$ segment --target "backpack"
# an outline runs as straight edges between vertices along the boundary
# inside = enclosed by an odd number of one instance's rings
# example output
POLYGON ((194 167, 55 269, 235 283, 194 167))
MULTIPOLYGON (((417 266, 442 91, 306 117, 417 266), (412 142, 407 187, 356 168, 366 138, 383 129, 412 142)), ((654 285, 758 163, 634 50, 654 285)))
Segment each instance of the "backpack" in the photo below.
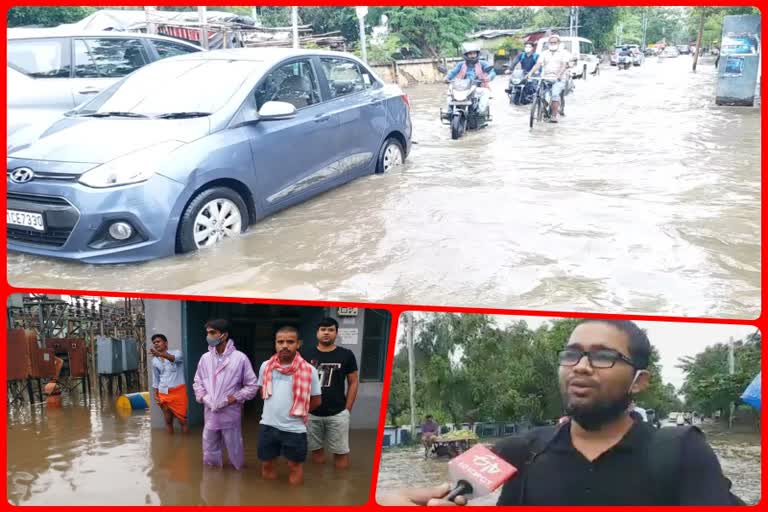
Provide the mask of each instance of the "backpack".
MULTIPOLYGON (((653 480, 660 483, 660 497, 674 497, 676 493, 675 484, 681 471, 683 442, 684 437, 692 430, 701 432, 700 428, 693 426, 686 427, 673 427, 654 429, 648 451, 648 462, 653 480)), ((538 456, 545 452, 559 431, 560 425, 539 428, 530 432, 528 448, 529 451, 525 466, 532 464, 538 456)), ((729 506, 746 506, 745 502, 730 491, 732 482, 724 476, 723 477, 728 484, 730 501, 729 506)), ((674 503, 674 498, 668 500, 674 503)))
POLYGON ((528 71, 523 68, 525 72, 529 72, 536 64, 538 60, 538 55, 537 53, 533 53, 529 58, 526 54, 522 54, 520 58, 521 69, 523 66, 524 60, 527 64, 527 62, 532 61, 532 64, 528 71))

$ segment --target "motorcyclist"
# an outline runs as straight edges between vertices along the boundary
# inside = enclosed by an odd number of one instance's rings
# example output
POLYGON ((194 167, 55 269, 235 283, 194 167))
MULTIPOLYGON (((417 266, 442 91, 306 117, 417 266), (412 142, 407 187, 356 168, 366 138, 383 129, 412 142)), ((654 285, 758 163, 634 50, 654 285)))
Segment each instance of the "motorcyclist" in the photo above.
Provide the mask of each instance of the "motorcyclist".
POLYGON ((479 47, 473 44, 468 44, 464 46, 463 58, 464 56, 464 61, 457 64, 446 76, 446 81, 449 82, 455 79, 468 79, 481 82, 476 92, 478 99, 478 109, 480 115, 487 117, 489 111, 490 95, 490 83, 496 76, 496 72, 492 65, 479 59, 480 54, 479 47))
POLYGON ((552 82, 551 97, 552 97, 550 122, 555 123, 559 122, 557 118, 560 110, 561 99, 565 89, 565 76, 568 71, 569 65, 571 58, 570 53, 560 47, 560 37, 556 34, 552 34, 548 39, 547 50, 543 52, 532 69, 525 78, 529 79, 541 69, 542 71, 541 79, 552 82))
POLYGON ((509 71, 511 74, 519 63, 525 74, 530 72, 538 60, 539 56, 538 54, 534 52, 534 47, 533 43, 527 42, 524 47, 524 52, 517 55, 510 65, 509 71))
MULTIPOLYGON (((513 74, 516 67, 519 64, 524 74, 526 74, 530 72, 538 60, 539 56, 534 50, 534 44, 528 41, 524 46, 524 52, 518 54, 512 62, 507 72, 509 74, 513 74)), ((527 98, 530 98, 535 91, 535 85, 530 82, 526 82, 523 97, 523 103, 528 103, 527 98)), ((514 86, 511 81, 505 91, 509 94, 513 91, 514 86)))

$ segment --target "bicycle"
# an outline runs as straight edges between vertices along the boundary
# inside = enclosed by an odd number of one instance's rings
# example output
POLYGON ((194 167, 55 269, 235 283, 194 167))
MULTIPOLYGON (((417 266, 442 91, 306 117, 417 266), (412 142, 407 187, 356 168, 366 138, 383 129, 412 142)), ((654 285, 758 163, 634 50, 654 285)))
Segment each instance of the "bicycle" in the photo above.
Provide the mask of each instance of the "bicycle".
MULTIPOLYGON (((550 80, 540 80, 534 99, 531 105, 531 109, 529 121, 529 125, 532 130, 534 124, 534 120, 541 122, 544 118, 549 119, 551 118, 551 91, 554 81, 550 80)), ((565 102, 564 93, 561 93, 560 97, 561 103, 561 111, 564 111, 565 102)))

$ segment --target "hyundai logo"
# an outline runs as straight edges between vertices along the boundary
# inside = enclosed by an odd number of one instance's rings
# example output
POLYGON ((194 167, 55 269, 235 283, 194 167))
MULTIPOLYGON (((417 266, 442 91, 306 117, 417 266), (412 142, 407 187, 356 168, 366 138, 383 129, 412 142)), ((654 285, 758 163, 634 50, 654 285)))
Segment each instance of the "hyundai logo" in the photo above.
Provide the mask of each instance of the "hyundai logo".
POLYGON ((34 173, 31 168, 24 167, 23 167, 12 170, 9 176, 12 182, 20 184, 30 182, 34 177, 34 173))

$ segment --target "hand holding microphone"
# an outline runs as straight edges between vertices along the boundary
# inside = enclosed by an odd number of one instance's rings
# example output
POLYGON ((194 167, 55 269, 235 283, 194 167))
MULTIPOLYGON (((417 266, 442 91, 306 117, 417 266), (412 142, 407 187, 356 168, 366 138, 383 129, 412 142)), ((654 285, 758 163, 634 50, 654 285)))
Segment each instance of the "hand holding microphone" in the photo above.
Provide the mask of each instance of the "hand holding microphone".
POLYGON ((469 499, 477 499, 492 493, 517 474, 518 470, 495 454, 483 445, 479 444, 449 462, 449 473, 454 484, 446 484, 436 487, 403 489, 376 497, 378 504, 384 506, 444 506, 467 505, 469 499))
POLYGON ((467 500, 479 498, 492 493, 517 474, 518 470, 513 466, 502 459, 482 444, 478 444, 449 462, 449 473, 454 484, 453 488, 444 499, 450 501, 455 501, 457 497, 462 496, 467 500))

